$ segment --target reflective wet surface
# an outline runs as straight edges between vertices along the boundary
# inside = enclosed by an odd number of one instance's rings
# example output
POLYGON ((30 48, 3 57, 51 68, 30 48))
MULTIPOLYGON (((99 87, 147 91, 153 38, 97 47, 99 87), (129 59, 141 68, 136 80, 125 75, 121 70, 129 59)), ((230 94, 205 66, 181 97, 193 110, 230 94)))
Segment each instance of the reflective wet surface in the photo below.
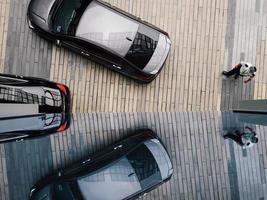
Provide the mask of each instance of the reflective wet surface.
POLYGON ((266 198, 266 170, 267 166, 266 145, 266 128, 263 115, 248 115, 226 112, 179 112, 175 113, 107 113, 75 114, 70 127, 67 131, 38 139, 19 142, 6 143, 1 145, 0 176, 0 185, 1 195, 6 194, 6 199, 27 199, 30 189, 37 181, 51 173, 86 158, 91 154, 118 140, 134 133, 135 130, 142 128, 149 128, 157 132, 165 145, 171 157, 174 168, 174 174, 170 181, 147 194, 143 199, 260 199, 266 198), (253 129, 259 141, 252 146, 246 148, 230 138, 224 139, 224 135, 234 130, 239 130, 242 134, 246 127, 253 129))

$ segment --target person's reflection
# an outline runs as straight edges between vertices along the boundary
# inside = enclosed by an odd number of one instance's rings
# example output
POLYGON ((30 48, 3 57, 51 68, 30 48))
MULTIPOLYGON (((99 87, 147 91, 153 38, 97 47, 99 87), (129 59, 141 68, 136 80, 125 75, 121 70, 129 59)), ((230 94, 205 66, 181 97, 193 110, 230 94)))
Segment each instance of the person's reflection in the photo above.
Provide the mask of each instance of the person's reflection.
POLYGON ((243 130, 234 130, 230 132, 229 132, 223 136, 226 139, 230 138, 231 139, 235 141, 237 143, 244 148, 248 148, 253 146, 256 143, 258 143, 258 139, 257 135, 253 130, 252 128, 246 126, 243 130))

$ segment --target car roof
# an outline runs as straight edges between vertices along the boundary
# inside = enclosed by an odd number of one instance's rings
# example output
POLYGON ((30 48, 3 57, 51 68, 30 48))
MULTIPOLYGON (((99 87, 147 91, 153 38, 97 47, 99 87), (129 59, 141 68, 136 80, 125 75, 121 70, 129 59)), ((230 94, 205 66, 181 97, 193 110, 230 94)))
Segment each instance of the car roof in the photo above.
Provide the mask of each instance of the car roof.
POLYGON ((135 168, 130 164, 130 160, 126 159, 130 152, 136 154, 135 150, 141 150, 138 148, 146 148, 148 153, 149 151, 152 159, 156 162, 159 167, 161 175, 161 181, 167 178, 169 170, 171 166, 168 155, 166 151, 158 139, 147 139, 135 147, 133 151, 129 152, 122 157, 108 165, 101 168, 87 175, 81 177, 77 179, 79 187, 82 193, 87 199, 100 197, 104 200, 111 199, 123 199, 139 192, 143 189, 151 188, 150 184, 155 182, 154 178, 148 177, 145 181, 145 186, 140 183, 144 180, 139 180, 137 174, 138 174, 135 168), (98 191, 95 189, 101 187, 107 192, 103 193, 98 191))
POLYGON ((86 199, 96 199, 109 200, 124 199, 142 190, 139 180, 138 180, 133 168, 127 159, 124 157, 107 168, 100 170, 93 174, 89 176, 81 178, 77 180, 78 182, 79 188, 81 192, 86 199), (98 188, 102 188, 102 190, 98 190, 98 188), (133 174, 130 177, 129 174, 133 174))
POLYGON ((0 103, 0 117, 11 117, 25 115, 31 115, 38 114, 39 112, 39 105, 37 104, 24 104, 6 103, 0 103))
POLYGON ((124 57, 130 48, 138 30, 139 24, 138 22, 127 17, 114 10, 111 9, 96 1, 92 1, 87 8, 81 18, 76 31, 76 36, 90 41, 94 41, 102 46, 103 46, 114 51, 123 57, 124 57))

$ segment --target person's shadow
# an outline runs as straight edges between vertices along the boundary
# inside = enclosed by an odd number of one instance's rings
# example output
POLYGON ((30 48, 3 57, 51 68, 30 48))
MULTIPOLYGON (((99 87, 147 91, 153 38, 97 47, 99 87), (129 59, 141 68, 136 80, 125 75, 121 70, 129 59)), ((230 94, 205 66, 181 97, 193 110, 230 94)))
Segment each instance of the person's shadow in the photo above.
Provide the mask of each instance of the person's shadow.
POLYGON ((246 149, 253 146, 254 144, 258 143, 258 138, 256 132, 251 128, 247 126, 245 128, 237 129, 231 130, 233 131, 228 131, 227 133, 223 135, 224 139, 230 139, 232 140, 245 149, 246 149))

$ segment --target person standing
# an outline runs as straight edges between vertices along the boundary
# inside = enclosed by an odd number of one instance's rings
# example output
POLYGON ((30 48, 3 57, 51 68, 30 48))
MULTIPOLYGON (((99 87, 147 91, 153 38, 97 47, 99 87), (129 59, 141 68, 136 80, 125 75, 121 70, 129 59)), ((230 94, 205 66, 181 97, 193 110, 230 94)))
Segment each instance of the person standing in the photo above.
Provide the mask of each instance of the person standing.
POLYGON ((222 74, 228 77, 234 75, 235 80, 236 79, 240 76, 245 77, 249 77, 249 79, 245 80, 244 83, 248 83, 250 81, 255 77, 255 73, 257 70, 257 68, 255 66, 248 62, 241 62, 235 66, 232 70, 228 71, 223 71, 222 74))

